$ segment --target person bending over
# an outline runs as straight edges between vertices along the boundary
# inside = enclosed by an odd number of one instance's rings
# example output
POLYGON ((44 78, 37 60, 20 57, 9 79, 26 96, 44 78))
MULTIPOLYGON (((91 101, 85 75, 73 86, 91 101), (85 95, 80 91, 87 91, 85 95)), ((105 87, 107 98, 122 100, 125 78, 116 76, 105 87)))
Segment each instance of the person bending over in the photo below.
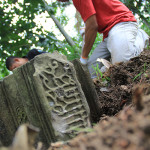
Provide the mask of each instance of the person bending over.
MULTIPOLYGON (((134 16, 130 10, 121 2, 118 0, 72 0, 74 5, 79 12, 82 18, 85 23, 85 43, 83 47, 81 56, 80 60, 82 64, 87 64, 89 70, 92 78, 95 78, 96 76, 95 72, 94 67, 96 67, 98 63, 100 69, 102 67, 102 63, 97 62, 97 58, 100 58, 107 59, 111 57, 112 64, 129 61, 132 58, 137 56, 142 52, 146 45, 146 41, 148 41, 148 35, 142 30, 138 28, 138 25, 136 20, 134 16), (90 52, 96 38, 97 32, 102 33, 103 35, 103 40, 96 48, 88 60, 88 56, 90 52)), ((68 1, 70 0, 57 0, 63 2, 68 1)))
POLYGON ((32 59, 36 56, 42 54, 47 52, 45 52, 37 49, 33 49, 29 51, 25 57, 24 55, 21 59, 21 57, 13 56, 9 56, 6 60, 6 68, 11 71, 14 69, 23 65, 32 59))

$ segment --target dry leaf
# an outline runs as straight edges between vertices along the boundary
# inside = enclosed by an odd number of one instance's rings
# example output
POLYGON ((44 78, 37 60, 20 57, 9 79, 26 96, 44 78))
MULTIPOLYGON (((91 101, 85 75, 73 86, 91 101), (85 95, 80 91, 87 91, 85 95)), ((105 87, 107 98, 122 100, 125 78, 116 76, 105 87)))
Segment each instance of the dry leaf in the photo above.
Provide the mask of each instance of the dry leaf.
POLYGON ((97 61, 102 62, 102 63, 105 67, 109 69, 112 65, 110 62, 105 59, 101 58, 98 58, 97 61))

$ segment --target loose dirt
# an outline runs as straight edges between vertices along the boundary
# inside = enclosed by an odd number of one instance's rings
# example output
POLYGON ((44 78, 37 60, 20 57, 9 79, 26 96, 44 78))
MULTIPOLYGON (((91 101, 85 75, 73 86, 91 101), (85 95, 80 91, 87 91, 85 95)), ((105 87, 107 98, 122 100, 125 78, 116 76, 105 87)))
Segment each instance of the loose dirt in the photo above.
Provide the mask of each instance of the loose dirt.
MULTIPOLYGON (((102 116, 106 115, 108 116, 112 116, 116 114, 118 112, 126 105, 128 105, 132 103, 132 98, 134 94, 134 89, 136 86, 140 86, 144 84, 145 84, 145 87, 149 86, 150 80, 150 51, 148 50, 144 50, 139 57, 135 57, 129 61, 130 62, 117 64, 111 67, 104 75, 103 79, 97 80, 95 83, 96 89, 99 96, 99 104, 101 108, 101 112, 102 116), (110 78, 110 81, 105 80, 107 76, 108 77, 110 78)), ((148 94, 149 91, 145 91, 145 94, 148 94)))

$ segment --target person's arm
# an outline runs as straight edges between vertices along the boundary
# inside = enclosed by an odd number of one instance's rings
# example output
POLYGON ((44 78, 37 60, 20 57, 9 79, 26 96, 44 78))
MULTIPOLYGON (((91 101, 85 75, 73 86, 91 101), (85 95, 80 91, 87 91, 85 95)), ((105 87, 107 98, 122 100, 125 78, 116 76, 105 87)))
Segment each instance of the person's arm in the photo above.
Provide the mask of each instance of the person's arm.
POLYGON ((85 25, 85 42, 82 52, 81 59, 80 59, 82 64, 82 59, 81 61, 82 57, 83 59, 87 59, 90 52, 94 43, 94 41, 95 41, 98 30, 98 26, 96 18, 96 15, 93 15, 91 16, 86 20, 85 25))

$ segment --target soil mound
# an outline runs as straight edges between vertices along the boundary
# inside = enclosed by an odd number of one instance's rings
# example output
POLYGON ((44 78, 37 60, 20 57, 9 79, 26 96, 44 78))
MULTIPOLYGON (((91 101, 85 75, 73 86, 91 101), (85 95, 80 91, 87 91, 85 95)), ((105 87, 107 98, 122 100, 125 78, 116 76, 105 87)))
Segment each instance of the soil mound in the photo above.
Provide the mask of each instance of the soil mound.
MULTIPOLYGON (((150 50, 146 50, 141 53, 141 55, 130 60, 129 62, 125 63, 120 63, 113 66, 105 73, 101 79, 96 81, 95 84, 96 89, 99 96, 99 106, 101 109, 101 117, 105 115, 109 116, 113 116, 114 115, 118 112, 126 105, 127 105, 131 104, 133 95, 134 95, 134 87, 136 86, 140 86, 144 84, 146 88, 147 87, 150 82, 150 50), (109 81, 106 79, 110 79, 109 81)), ((150 90, 146 89, 148 90, 143 92, 146 94, 148 94, 150 90)))

